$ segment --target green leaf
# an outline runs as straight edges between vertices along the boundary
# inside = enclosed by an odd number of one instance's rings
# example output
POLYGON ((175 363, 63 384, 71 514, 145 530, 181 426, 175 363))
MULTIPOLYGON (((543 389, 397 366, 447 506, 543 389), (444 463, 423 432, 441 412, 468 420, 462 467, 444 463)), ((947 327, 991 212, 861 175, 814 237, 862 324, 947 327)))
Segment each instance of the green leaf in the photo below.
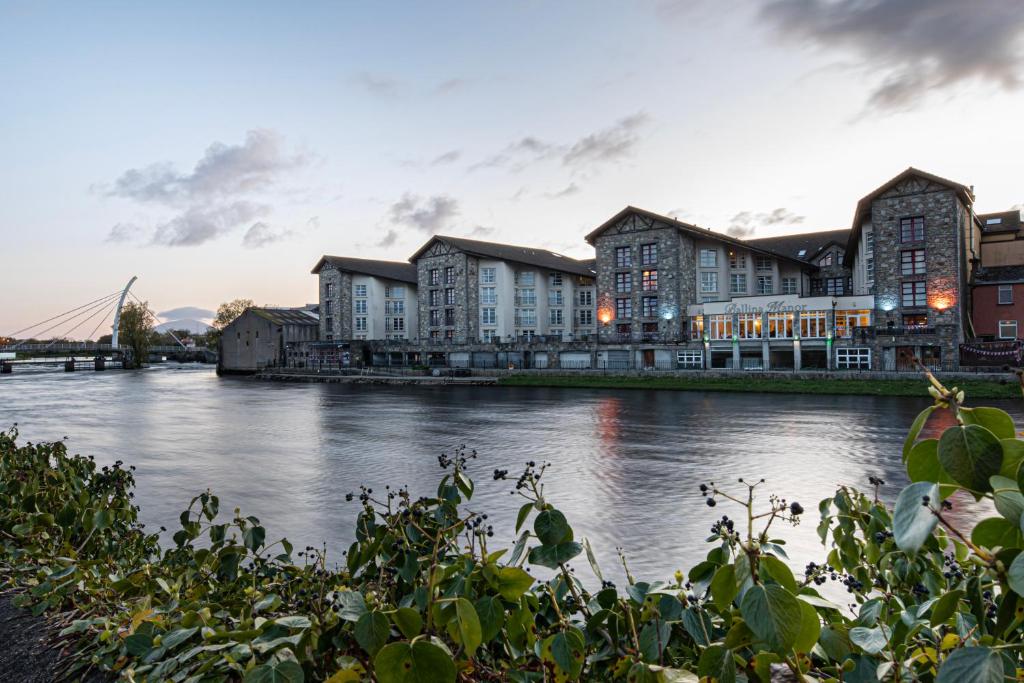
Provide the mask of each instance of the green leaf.
POLYGON ((290 660, 285 660, 274 664, 265 664, 258 666, 247 673, 243 679, 244 683, 302 683, 304 679, 304 673, 300 665, 290 660))
POLYGON ((940 492, 943 498, 947 498, 959 488, 950 476, 943 470, 938 457, 938 439, 925 439, 916 443, 911 450, 906 462, 907 473, 912 482, 919 482, 924 481, 940 483, 940 492))
POLYGON ((821 632, 821 621, 814 607, 803 600, 798 600, 801 613, 800 626, 799 632, 794 644, 794 650, 799 653, 810 653, 814 647, 818 640, 821 632))
POLYGON ((885 625, 880 625, 873 628, 860 626, 850 629, 849 634, 850 641, 859 647, 865 652, 869 654, 876 655, 883 651, 888 645, 888 636, 885 625))
POLYGON ((374 611, 363 614, 356 623, 354 631, 356 641, 372 658, 386 644, 390 634, 390 627, 388 618, 381 612, 374 611))
POLYGON ((541 652, 541 658, 546 661, 554 662, 557 668, 569 679, 576 679, 582 671, 585 652, 585 643, 583 635, 578 629, 571 627, 566 630, 550 636, 542 643, 541 652))
POLYGON ((979 407, 975 408, 962 408, 959 413, 965 424, 975 424, 985 427, 999 439, 1012 439, 1016 437, 1016 432, 1013 420, 1010 415, 1000 409, 989 407, 979 407))
POLYGON ((596 558, 594 554, 589 540, 584 538, 583 543, 590 566, 596 577, 599 581, 604 582, 603 575, 601 571, 596 558))
POLYGON ((528 530, 524 530, 518 538, 515 544, 511 555, 509 559, 509 564, 513 565, 517 564, 523 552, 530 537, 530 533, 528 530))
POLYGON ((790 569, 782 560, 770 555, 762 555, 759 559, 761 572, 766 576, 782 586, 792 593, 796 593, 798 589, 796 581, 790 569))
POLYGON ((582 546, 577 542, 566 542, 554 546, 546 545, 535 547, 531 550, 528 557, 530 563, 554 569, 582 553, 582 546))
POLYGON ((932 604, 930 622, 931 626, 936 626, 945 622, 951 617, 956 609, 960 599, 966 594, 962 589, 957 589, 945 593, 932 604))
POLYGON ((683 626, 686 631, 694 640, 699 646, 706 646, 710 644, 713 631, 713 625, 710 617, 707 612, 701 609, 693 607, 689 607, 682 612, 682 620, 683 626))
POLYGON ((517 516, 515 530, 517 534, 526 520, 530 512, 534 507, 534 503, 530 502, 521 506, 517 516))
POLYGON ((189 639, 199 630, 197 626, 190 628, 179 628, 164 634, 161 640, 161 647, 167 650, 171 650, 189 639))
POLYGON ((253 525, 246 528, 243 534, 243 542, 246 548, 254 552, 264 544, 266 533, 265 527, 253 525))
POLYGON ((728 610, 739 592, 735 572, 735 567, 730 563, 719 568, 716 572, 711 582, 710 587, 713 603, 721 610, 728 610))
POLYGON ((975 545, 991 549, 998 547, 1012 547, 1018 545, 1020 537, 1020 531, 1017 524, 1013 524, 1000 517, 991 517, 983 520, 976 525, 971 533, 971 540, 975 545))
POLYGON ((1003 453, 1003 463, 999 474, 1010 479, 1016 479, 1020 464, 1024 461, 1024 440, 1014 438, 1012 439, 1001 439, 1000 443, 1003 453))
POLYGON ((921 411, 915 419, 912 424, 904 443, 902 451, 902 458, 905 463, 912 447, 924 425, 931 414, 937 407, 933 405, 928 407, 921 411))
POLYGON ((470 659, 482 642, 482 630, 480 621, 474 606, 467 599, 459 597, 455 600, 456 621, 459 639, 470 659))
POLYGON ((931 512, 931 505, 939 505, 939 496, 938 485, 930 482, 918 482, 905 487, 898 497, 894 508, 893 523, 894 539, 899 548, 907 552, 915 553, 931 535, 937 523, 937 517, 931 512), (929 506, 925 506, 922 501, 926 495, 930 500, 929 506))
POLYGON ((258 601, 256 603, 253 607, 254 614, 261 612, 273 611, 279 607, 281 603, 281 598, 277 595, 272 593, 266 595, 258 601))
POLYGON ((740 612, 751 631, 762 641, 768 644, 771 649, 781 653, 791 650, 800 631, 801 615, 801 608, 796 598, 779 585, 754 585, 745 592, 740 604, 740 612))
POLYGON ((1024 596, 1024 553, 1019 553, 1014 559, 1007 571, 1007 580, 1011 588, 1019 595, 1024 596))
POLYGON ((501 600, 493 596, 484 596, 475 603, 474 607, 479 618, 481 630, 482 642, 487 643, 496 637, 500 632, 505 620, 505 613, 501 600))
POLYGON ((289 628, 308 628, 311 626, 311 622, 308 617, 299 615, 295 615, 291 616, 283 616, 274 619, 274 623, 289 628))
POLYGON ((990 490, 989 477, 999 474, 1003 459, 1002 448, 997 437, 987 428, 974 424, 963 426, 954 426, 945 430, 939 439, 938 450, 939 461, 945 471, 959 484, 973 491, 986 492, 990 490))
POLYGON ((1019 522, 1024 512, 1024 497, 1021 493, 1015 480, 997 475, 989 478, 994 496, 994 504, 998 512, 1006 519, 1012 522, 1019 522))
POLYGON ((423 621, 421 615, 414 609, 407 607, 402 607, 397 610, 391 616, 393 621, 404 636, 411 639, 417 636, 422 631, 423 621))
POLYGON ((935 683, 1001 683, 1004 679, 1004 664, 1001 656, 997 651, 982 647, 966 647, 961 649, 954 650, 944 662, 939 670, 935 683))
POLYGON ((338 611, 339 617, 348 621, 357 621, 367 610, 364 596, 359 591, 342 591, 335 594, 335 603, 341 607, 338 611))
POLYGON ((392 643, 382 648, 374 659, 374 671, 380 683, 453 683, 456 679, 456 667, 450 655, 437 645, 424 640, 417 640, 411 643, 406 642, 392 643))
POLYGON ((712 645, 704 650, 699 659, 697 673, 703 679, 715 680, 719 683, 735 683, 736 677, 736 664, 732 650, 720 645, 712 645))
POLYGON ((93 515, 93 525, 95 529, 100 530, 108 528, 113 521, 114 516, 112 511, 108 509, 100 509, 93 515))
POLYGON ((657 663, 669 642, 671 631, 671 625, 662 619, 655 622, 648 622, 641 630, 639 635, 640 655, 646 662, 657 663))
POLYGON ((534 584, 534 577, 524 570, 518 567, 510 567, 506 566, 498 569, 496 578, 497 584, 497 589, 502 598, 511 602, 515 602, 534 584))
POLYGON ((543 545, 556 545, 567 539, 570 534, 571 530, 565 517, 560 511, 553 509, 542 511, 534 521, 534 533, 543 545))

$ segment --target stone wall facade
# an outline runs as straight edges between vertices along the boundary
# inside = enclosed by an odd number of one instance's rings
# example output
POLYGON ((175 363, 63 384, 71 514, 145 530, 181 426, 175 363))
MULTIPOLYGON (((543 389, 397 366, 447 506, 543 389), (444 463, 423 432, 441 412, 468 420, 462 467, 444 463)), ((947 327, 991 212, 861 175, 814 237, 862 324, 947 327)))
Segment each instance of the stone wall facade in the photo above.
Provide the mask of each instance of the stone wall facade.
POLYGON ((322 267, 319 274, 320 334, 321 340, 344 339, 351 339, 353 334, 352 309, 352 278, 351 273, 340 271, 333 264, 325 263, 322 267), (328 329, 328 323, 333 323, 332 329, 328 329))
POLYGON ((448 340, 452 343, 461 344, 478 337, 478 301, 477 270, 476 259, 446 243, 439 241, 417 259, 418 337, 422 343, 448 340), (452 268, 453 282, 445 282, 447 268, 452 268), (453 303, 445 303, 448 289, 453 290, 453 303), (437 273, 437 284, 431 283, 432 271, 437 273), (432 321, 432 310, 438 312, 432 321))

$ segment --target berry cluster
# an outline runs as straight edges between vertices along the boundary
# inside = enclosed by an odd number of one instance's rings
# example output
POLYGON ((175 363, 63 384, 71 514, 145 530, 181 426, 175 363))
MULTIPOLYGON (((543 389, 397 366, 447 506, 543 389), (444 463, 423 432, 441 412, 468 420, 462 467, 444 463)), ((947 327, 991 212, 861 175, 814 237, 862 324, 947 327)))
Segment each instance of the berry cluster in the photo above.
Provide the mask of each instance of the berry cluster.
POLYGON ((734 521, 724 514, 722 518, 714 523, 711 528, 711 533, 716 535, 729 536, 734 532, 734 521))
POLYGON ((508 473, 508 469, 494 469, 493 476, 494 480, 504 480, 508 473))
POLYGON ((467 452, 466 445, 460 445, 455 451, 454 455, 450 456, 445 453, 441 453, 438 457, 438 464, 442 469, 446 469, 450 466, 455 465, 456 469, 463 469, 469 460, 477 458, 477 453, 475 449, 467 452))
POLYGON ((946 568, 943 574, 946 579, 959 581, 965 579, 965 573, 959 563, 955 558, 953 554, 949 553, 944 555, 944 564, 946 568))
POLYGON ((487 514, 480 514, 472 517, 466 522, 467 529, 473 532, 480 533, 484 533, 489 537, 493 537, 493 527, 490 525, 486 525, 482 531, 480 528, 488 518, 487 514))

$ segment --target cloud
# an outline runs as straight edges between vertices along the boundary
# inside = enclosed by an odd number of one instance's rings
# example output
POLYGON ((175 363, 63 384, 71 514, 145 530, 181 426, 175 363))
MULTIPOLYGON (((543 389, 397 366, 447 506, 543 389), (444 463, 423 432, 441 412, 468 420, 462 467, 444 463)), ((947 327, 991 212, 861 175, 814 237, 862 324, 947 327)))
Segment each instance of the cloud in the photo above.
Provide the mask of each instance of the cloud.
POLYGON ((260 248, 289 238, 294 235, 293 231, 283 228, 274 228, 264 222, 260 221, 255 223, 248 229, 243 237, 242 246, 246 248, 253 249, 260 248))
POLYGON ((580 165, 618 161, 630 155, 639 140, 637 132, 650 119, 646 113, 639 112, 620 120, 610 127, 584 137, 572 145, 563 158, 563 162, 568 165, 580 165))
POLYGON ((454 199, 445 195, 439 195, 423 198, 407 192, 389 208, 389 218, 392 223, 405 225, 430 234, 437 233, 447 225, 459 212, 458 202, 454 199))
POLYGON ((452 78, 441 82, 433 89, 436 94, 445 95, 454 93, 465 89, 470 83, 469 79, 460 78, 452 78))
POLYGON ((386 248, 395 245, 399 239, 399 234, 396 230, 392 229, 387 231, 383 237, 376 243, 376 247, 386 248))
POLYGON ((787 209, 781 207, 769 212, 756 213, 748 211, 742 211, 733 216, 725 233, 739 239, 745 239, 751 237, 759 227, 765 227, 798 224, 804 221, 806 217, 795 214, 787 209))
POLYGON ((561 190, 553 193, 546 193, 545 196, 549 199, 558 199, 568 197, 578 193, 582 190, 575 182, 571 182, 568 186, 561 190))
POLYGON ((496 232, 496 228, 480 225, 478 225, 468 232, 467 237, 487 237, 492 235, 496 232))
POLYGON ((129 223, 118 223, 111 228, 105 242, 110 243, 124 243, 133 241, 137 239, 142 231, 142 228, 137 225, 129 223))
POLYGON ((684 221, 688 220, 693 214, 687 210, 683 208, 676 208, 667 212, 665 215, 671 218, 684 221))
POLYGON ((190 306, 184 306, 157 313, 157 317, 165 320, 188 319, 195 319, 199 320, 208 319, 212 319, 215 315, 214 311, 198 307, 190 306))
POLYGON ((353 77, 353 81, 371 94, 380 97, 392 97, 398 94, 400 87, 400 83, 396 80, 390 77, 384 75, 361 72, 353 77))
POLYGON ((461 157, 461 150, 451 150, 440 155, 431 161, 431 165, 434 166, 443 165, 453 163, 461 157))
POLYGON ((920 105, 928 94, 974 81, 990 83, 1009 91, 1021 86, 1021 69, 1024 64, 1024 3, 1013 0, 773 0, 760 9, 761 18, 771 24, 779 37, 800 44, 809 43, 825 50, 840 48, 856 53, 863 61, 865 71, 882 75, 869 97, 867 105, 875 110, 888 111, 908 110, 920 105))
POLYGON ((484 168, 492 168, 509 166, 516 171, 521 170, 531 163, 551 158, 561 153, 563 149, 559 146, 542 140, 534 136, 526 136, 511 143, 500 151, 469 167, 470 172, 484 168))
POLYGON ((220 236, 243 224, 270 213, 270 206, 247 201, 237 201, 226 205, 211 207, 195 206, 186 210, 174 218, 156 227, 152 239, 152 243, 168 246, 196 246, 220 236))

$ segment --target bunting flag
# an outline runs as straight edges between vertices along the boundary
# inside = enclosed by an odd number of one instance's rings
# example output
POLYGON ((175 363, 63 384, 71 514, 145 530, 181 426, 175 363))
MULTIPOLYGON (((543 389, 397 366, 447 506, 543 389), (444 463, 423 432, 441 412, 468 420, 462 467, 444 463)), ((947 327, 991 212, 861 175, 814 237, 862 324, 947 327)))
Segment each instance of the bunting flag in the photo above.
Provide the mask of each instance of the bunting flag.
POLYGON ((1018 363, 1022 361, 1022 347, 1020 342, 1014 342, 1012 348, 999 350, 991 349, 970 345, 963 345, 961 349, 968 352, 982 357, 999 358, 1014 358, 1018 363))

